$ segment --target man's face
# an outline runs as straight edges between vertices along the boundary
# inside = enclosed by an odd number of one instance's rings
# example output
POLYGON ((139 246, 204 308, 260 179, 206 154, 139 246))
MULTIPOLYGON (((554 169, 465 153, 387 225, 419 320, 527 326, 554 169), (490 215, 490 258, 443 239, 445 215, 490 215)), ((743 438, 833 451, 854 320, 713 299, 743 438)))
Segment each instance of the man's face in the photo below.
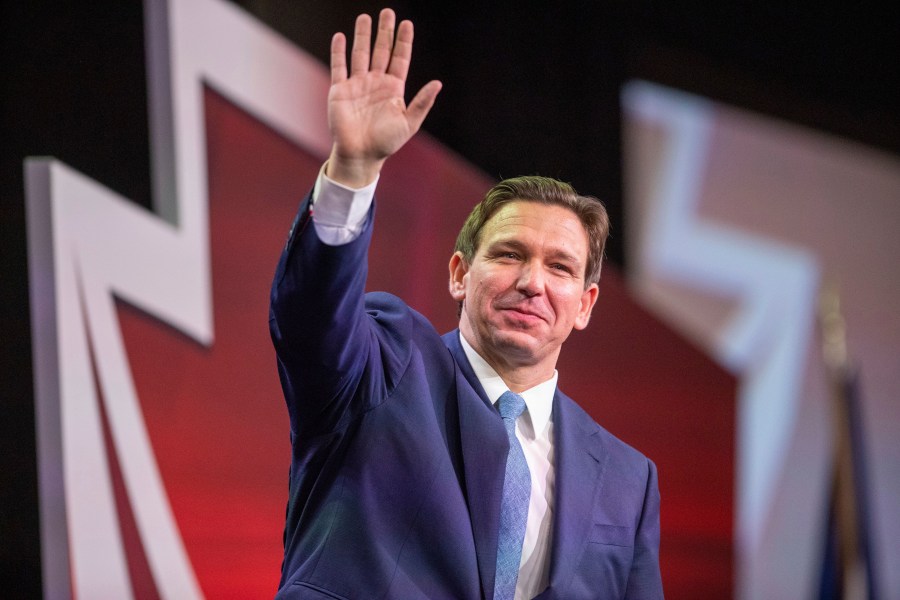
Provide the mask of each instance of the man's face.
POLYGON ((526 366, 538 366, 552 372, 562 344, 573 328, 582 329, 587 325, 598 291, 596 283, 585 288, 585 271, 589 246, 587 233, 576 214, 567 208, 526 201, 513 201, 501 207, 483 227, 479 246, 471 264, 467 264, 460 252, 455 253, 450 262, 450 292, 454 299, 463 303, 459 329, 475 350, 497 369, 526 366))

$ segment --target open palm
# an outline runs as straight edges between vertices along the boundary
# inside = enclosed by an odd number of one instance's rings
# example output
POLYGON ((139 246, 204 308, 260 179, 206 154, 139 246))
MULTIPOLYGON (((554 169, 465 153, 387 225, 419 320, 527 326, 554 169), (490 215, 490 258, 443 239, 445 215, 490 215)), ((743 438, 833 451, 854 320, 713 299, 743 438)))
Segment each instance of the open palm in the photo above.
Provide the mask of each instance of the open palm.
POLYGON ((381 12, 374 46, 370 53, 371 33, 371 18, 366 14, 357 18, 348 76, 346 54, 346 37, 338 32, 331 41, 331 69, 332 83, 328 98, 328 112, 329 124, 334 143, 329 174, 344 167, 367 170, 374 169, 376 174, 384 160, 398 150, 417 132, 440 90, 441 82, 433 81, 424 86, 407 106, 404 100, 405 84, 412 52, 413 26, 409 21, 400 22, 394 42, 395 17, 392 10, 386 9, 381 12))

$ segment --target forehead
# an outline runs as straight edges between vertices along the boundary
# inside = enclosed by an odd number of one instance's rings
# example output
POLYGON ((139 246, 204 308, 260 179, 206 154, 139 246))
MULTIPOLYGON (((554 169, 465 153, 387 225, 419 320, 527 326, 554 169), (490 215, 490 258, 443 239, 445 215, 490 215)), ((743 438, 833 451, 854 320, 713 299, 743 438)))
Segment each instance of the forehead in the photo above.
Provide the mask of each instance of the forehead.
POLYGON ((579 250, 578 255, 586 256, 588 244, 588 233, 577 214, 565 206, 543 204, 535 201, 515 200, 501 206, 486 222, 481 232, 480 246, 506 240, 525 237, 538 240, 543 244, 569 247, 573 250, 579 250))

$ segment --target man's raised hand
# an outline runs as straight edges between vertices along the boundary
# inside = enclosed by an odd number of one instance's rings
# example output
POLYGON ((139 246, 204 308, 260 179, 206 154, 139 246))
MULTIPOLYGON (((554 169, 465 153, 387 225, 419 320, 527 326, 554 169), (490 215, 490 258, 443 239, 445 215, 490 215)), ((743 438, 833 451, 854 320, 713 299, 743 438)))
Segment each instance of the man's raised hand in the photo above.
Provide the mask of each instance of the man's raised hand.
POLYGON ((333 35, 331 47, 331 86, 328 98, 328 116, 333 145, 326 174, 332 179, 350 187, 361 187, 372 182, 378 174, 385 159, 401 148, 418 130, 432 106, 441 87, 440 81, 431 81, 422 88, 407 106, 404 100, 405 83, 412 53, 413 27, 411 21, 402 21, 397 28, 395 41, 395 13, 390 9, 383 9, 380 14, 374 46, 371 50, 371 18, 367 15, 357 16, 348 77, 345 36, 341 32, 333 35))

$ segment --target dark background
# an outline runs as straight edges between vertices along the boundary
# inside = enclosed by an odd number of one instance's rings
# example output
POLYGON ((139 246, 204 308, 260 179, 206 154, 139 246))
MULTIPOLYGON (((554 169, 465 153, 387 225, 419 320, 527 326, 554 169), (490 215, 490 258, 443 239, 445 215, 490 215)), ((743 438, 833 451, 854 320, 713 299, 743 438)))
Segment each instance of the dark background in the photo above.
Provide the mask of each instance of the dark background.
MULTIPOLYGON (((642 77, 849 138, 900 154, 900 23, 888 4, 805 8, 780 1, 713 3, 683 0, 649 1, 426 3, 392 2, 400 17, 416 22, 416 46, 410 80, 411 92, 434 77, 445 85, 425 130, 496 178, 535 172, 571 181, 579 191, 601 197, 609 207, 614 227, 608 255, 627 270, 623 249, 620 86, 630 78, 642 77)), ((5 596, 40 597, 40 565, 22 164, 27 155, 53 156, 138 203, 149 207, 150 185, 142 3, 138 0, 96 0, 92 2, 2 2, 0 10, 0 267, 0 407, 0 582, 5 596)), ((382 3, 246 0, 236 3, 324 61, 332 31, 350 31, 357 12, 376 14, 382 3)))

